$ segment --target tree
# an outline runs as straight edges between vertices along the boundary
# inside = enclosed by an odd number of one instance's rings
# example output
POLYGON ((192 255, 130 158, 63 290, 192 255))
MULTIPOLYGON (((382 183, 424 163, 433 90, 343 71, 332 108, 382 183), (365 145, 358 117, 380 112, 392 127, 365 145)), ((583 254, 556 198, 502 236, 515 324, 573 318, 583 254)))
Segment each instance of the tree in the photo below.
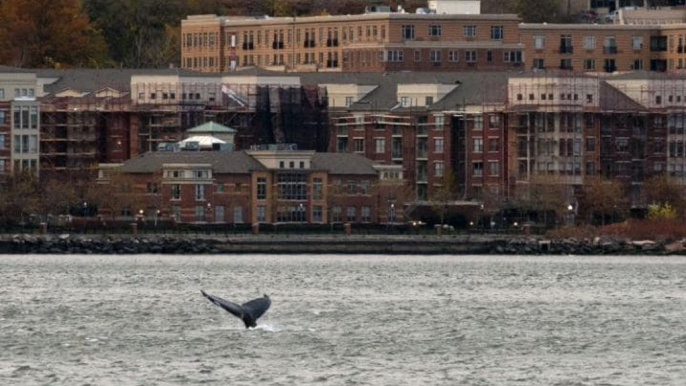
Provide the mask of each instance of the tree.
POLYGON ((557 176, 545 175, 533 175, 527 185, 518 186, 513 206, 524 212, 535 213, 542 218, 543 221, 547 226, 553 219, 548 216, 553 212, 556 216, 565 210, 570 203, 570 198, 569 185, 565 184, 564 180, 557 176))
POLYGON ((450 167, 445 172, 441 185, 435 188, 429 199, 429 203, 432 209, 439 217, 441 227, 445 222, 445 218, 449 210, 450 203, 456 200, 457 192, 457 185, 454 172, 450 167))
POLYGON ((50 179, 42 184, 40 188, 40 211, 45 217, 46 223, 50 216, 64 214, 68 214, 70 209, 77 203, 80 203, 80 201, 76 186, 68 179, 50 179))
POLYGON ((605 221, 608 216, 613 217, 617 215, 621 216, 627 212, 629 207, 629 201, 625 193, 625 187, 621 182, 601 177, 595 177, 587 180, 582 187, 582 193, 580 201, 580 206, 582 213, 585 213, 592 222, 595 216, 600 216, 602 225, 605 225, 605 221))
POLYGON ((38 180, 33 173, 26 171, 24 172, 19 172, 8 178, 0 193, 0 207, 1 219, 5 222, 19 222, 23 223, 28 215, 36 214, 40 207, 40 193, 38 180))
POLYGON ((682 215, 686 214, 686 200, 684 200, 683 195, 684 189, 674 181, 672 180, 668 174, 663 174, 654 176, 645 181, 642 191, 642 196, 643 202, 649 205, 654 205, 663 206, 667 204, 677 213, 682 215))
POLYGON ((0 63, 20 67, 56 68, 63 67, 103 67, 109 64, 106 44, 100 33, 90 24, 88 16, 82 8, 80 0, 13 0, 0 2, 0 63))
POLYGON ((517 14, 524 22, 533 23, 541 23, 546 22, 551 23, 563 21, 560 12, 562 5, 560 0, 547 0, 543 1, 539 0, 512 0, 511 5, 511 10, 517 14))

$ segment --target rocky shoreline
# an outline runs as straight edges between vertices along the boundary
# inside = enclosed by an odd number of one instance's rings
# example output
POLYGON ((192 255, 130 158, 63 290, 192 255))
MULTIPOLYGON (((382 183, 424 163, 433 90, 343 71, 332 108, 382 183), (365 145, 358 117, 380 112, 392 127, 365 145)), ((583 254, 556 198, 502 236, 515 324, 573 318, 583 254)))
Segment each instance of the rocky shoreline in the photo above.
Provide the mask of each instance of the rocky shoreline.
POLYGON ((214 236, 199 235, 195 236, 177 236, 155 235, 137 236, 123 235, 119 236, 50 235, 35 235, 22 234, 0 236, 0 254, 387 254, 526 255, 663 255, 674 254, 685 255, 684 241, 668 242, 641 241, 601 238, 579 240, 573 239, 552 240, 539 237, 503 235, 459 235, 443 236, 409 235, 396 236, 392 235, 258 235, 214 236))

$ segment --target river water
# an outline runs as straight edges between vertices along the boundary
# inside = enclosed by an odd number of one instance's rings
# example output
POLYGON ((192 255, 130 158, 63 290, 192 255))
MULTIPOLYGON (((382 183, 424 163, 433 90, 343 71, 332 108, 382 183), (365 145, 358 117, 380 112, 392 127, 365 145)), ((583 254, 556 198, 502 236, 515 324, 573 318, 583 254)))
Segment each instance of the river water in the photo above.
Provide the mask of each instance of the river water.
POLYGON ((686 257, 539 257, 467 256, 248 256, 133 256, 0 256, 0 385, 457 385, 686 385, 686 257), (255 329, 245 330, 241 321, 207 301, 199 294, 200 289, 240 303, 267 293, 274 301, 255 329))

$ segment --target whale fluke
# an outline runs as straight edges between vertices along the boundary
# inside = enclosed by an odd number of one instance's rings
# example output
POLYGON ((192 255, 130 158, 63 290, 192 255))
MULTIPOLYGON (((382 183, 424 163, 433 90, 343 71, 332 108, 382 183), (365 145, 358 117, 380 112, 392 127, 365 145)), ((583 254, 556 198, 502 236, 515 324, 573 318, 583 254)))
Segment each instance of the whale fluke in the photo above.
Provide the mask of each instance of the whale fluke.
POLYGON ((241 305, 234 303, 213 295, 210 295, 201 290, 202 295, 206 297, 209 301, 222 308, 233 315, 241 319, 244 323, 246 328, 252 327, 256 327, 256 320, 260 317, 269 309, 271 302, 269 296, 265 294, 263 297, 251 300, 241 305))

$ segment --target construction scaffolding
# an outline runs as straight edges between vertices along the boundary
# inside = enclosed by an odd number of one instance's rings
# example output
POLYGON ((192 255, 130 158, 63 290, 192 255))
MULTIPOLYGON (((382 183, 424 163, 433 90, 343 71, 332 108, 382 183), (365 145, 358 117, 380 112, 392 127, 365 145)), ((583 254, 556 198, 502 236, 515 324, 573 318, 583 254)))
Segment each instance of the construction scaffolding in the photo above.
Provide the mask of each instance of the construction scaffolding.
POLYGON ((136 83, 130 93, 121 90, 128 90, 130 85, 126 84, 117 90, 106 88, 99 92, 76 96, 73 92, 57 93, 41 98, 41 169, 46 178, 56 174, 93 172, 99 163, 117 163, 148 151, 157 151, 160 143, 183 141, 186 130, 204 123, 213 121, 237 130, 235 149, 246 149, 255 144, 280 143, 296 143, 300 149, 325 151, 328 141, 328 119, 325 90, 315 87, 267 85, 185 84, 176 92, 177 85, 153 83, 136 83))

